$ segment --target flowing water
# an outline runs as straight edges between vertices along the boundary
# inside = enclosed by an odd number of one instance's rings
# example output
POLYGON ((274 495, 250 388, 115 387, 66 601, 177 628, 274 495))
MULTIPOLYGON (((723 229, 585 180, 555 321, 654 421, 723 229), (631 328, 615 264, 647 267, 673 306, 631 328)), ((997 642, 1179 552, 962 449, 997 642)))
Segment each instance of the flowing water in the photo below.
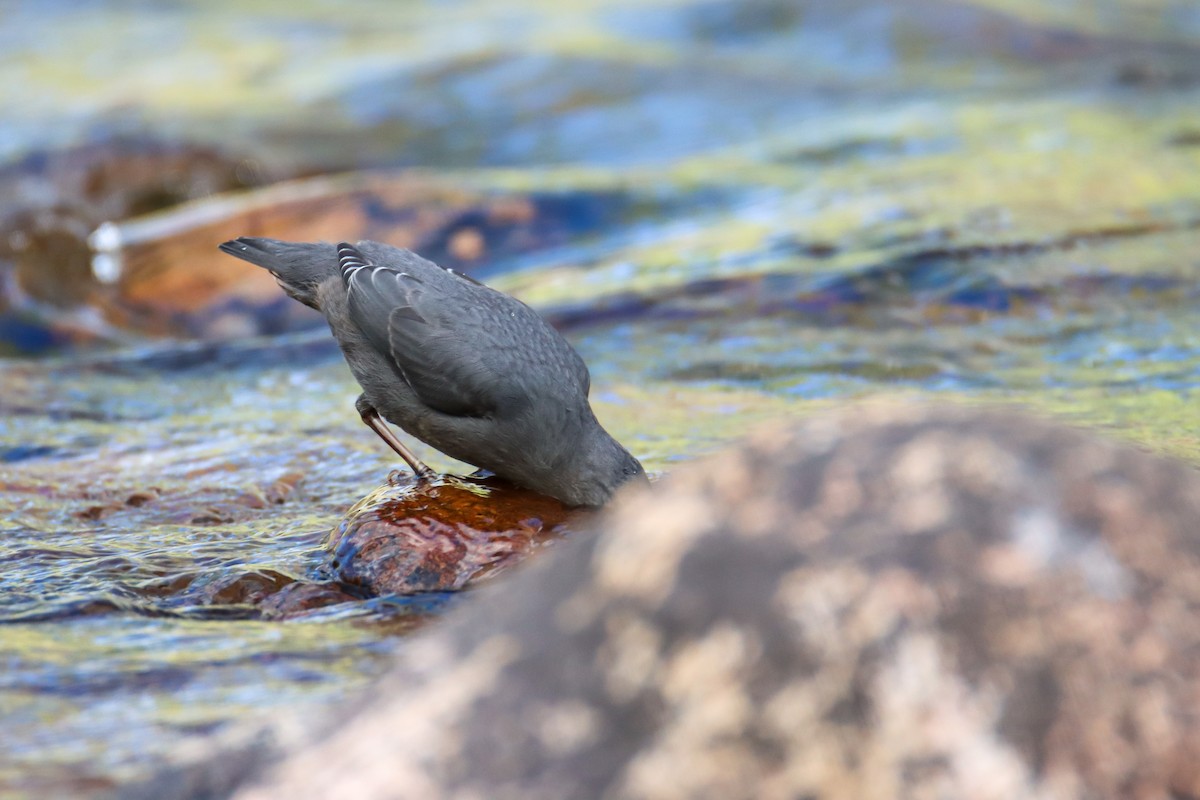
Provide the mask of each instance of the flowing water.
POLYGON ((90 796, 148 773, 188 740, 228 723, 335 704, 380 672, 405 630, 446 603, 444 596, 344 604, 286 623, 264 618, 256 601, 317 567, 325 535, 395 464, 353 413, 354 384, 323 330, 310 318, 274 323, 234 302, 217 322, 177 324, 175 338, 151 338, 136 318, 98 317, 72 231, 223 189, 327 171, 419 167, 446 184, 533 202, 535 221, 500 243, 465 211, 454 224, 483 237, 427 239, 431 255, 471 259, 475 275, 535 305, 564 331, 591 366, 597 415, 655 473, 714 449, 761 421, 885 393, 1028 405, 1200 464, 1200 415, 1190 397, 1200 378, 1200 8, 1190 0, 745 0, 656 0, 652 2, 432 0, 411 4, 9 3, 0 4, 0 156, 10 163, 0 213, 10 245, 41 242, 41 262, 9 254, 0 339, 0 611, 0 791, 17 796, 90 796), (121 153, 99 182, 74 179, 54 153, 121 153), (169 152, 180 142, 207 151, 169 173, 136 166, 143 151, 169 152), (98 187, 150 180, 157 190, 113 200, 98 187))

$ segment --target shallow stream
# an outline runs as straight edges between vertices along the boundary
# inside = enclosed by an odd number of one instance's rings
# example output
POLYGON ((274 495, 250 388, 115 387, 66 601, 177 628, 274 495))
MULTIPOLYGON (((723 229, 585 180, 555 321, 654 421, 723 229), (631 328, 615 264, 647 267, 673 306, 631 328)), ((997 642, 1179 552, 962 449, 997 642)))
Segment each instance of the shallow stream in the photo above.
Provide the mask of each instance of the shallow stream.
MULTIPOLYGON (((180 3, 8 3, 0 8, 0 156, 8 165, 0 213, 12 252, 0 266, 7 287, 0 317, 0 699, 0 794, 88 797, 150 772, 187 740, 227 723, 338 702, 378 674, 412 622, 438 611, 446 597, 369 601, 286 623, 260 619, 254 599, 315 568, 324 536, 395 464, 353 412, 354 383, 319 323, 242 299, 157 319, 97 313, 79 243, 98 221, 177 213, 176 202, 287 178, 352 170, 408 169, 479 196, 528 200, 519 225, 499 228, 458 202, 414 241, 540 309, 570 337, 592 369, 594 406, 605 425, 657 474, 716 448, 762 421, 886 393, 1027 405, 1200 464, 1200 301, 1200 7, 1190 0, 852 0, 657 0, 653 2, 433 0, 410 4, 180 3), (150 180, 159 192, 112 200, 120 187, 150 180), (97 181, 76 181, 82 163, 114 164, 97 181), (170 174, 137 162, 148 151, 169 153, 170 174)), ((369 204, 343 225, 410 223, 369 204)), ((162 265, 166 274, 201 270, 188 260, 162 265)))

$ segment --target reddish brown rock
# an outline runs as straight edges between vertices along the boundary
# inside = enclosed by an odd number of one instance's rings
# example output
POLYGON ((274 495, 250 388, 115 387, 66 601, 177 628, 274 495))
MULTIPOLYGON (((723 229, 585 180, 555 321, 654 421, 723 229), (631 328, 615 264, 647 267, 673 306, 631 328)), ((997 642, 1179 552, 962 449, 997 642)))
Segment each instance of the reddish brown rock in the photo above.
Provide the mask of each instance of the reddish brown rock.
POLYGON ((469 582, 486 579, 517 563, 535 549, 564 535, 569 518, 580 516, 553 499, 490 478, 481 480, 439 476, 434 482, 383 488, 361 502, 341 524, 331 545, 330 569, 338 579, 373 595, 459 590, 469 582))
POLYGON ((191 586, 188 593, 197 604, 215 606, 257 606, 283 589, 294 584, 294 578, 272 570, 258 570, 254 571, 238 571, 220 575, 191 586))
POLYGON ((320 609, 335 605, 358 602, 359 599, 347 593, 342 587, 333 583, 296 581, 288 584, 262 599, 260 607, 263 616, 269 619, 291 619, 305 616, 320 609))

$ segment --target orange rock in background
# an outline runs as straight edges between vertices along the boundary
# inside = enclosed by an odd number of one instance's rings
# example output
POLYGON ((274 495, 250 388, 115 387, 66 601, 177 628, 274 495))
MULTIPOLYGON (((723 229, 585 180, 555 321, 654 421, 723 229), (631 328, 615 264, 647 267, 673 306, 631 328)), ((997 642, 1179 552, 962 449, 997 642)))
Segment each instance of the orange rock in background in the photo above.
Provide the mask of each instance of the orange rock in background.
MULTIPOLYGON (((123 338, 123 331, 185 338, 222 339, 320 326, 320 315, 284 297, 269 274, 221 254, 216 248, 221 241, 244 235, 306 240, 375 239, 410 248, 446 266, 468 271, 481 262, 557 245, 610 223, 624 204, 616 193, 504 194, 416 172, 364 172, 289 181, 247 191, 236 191, 281 177, 263 174, 255 163, 207 149, 154 141, 122 140, 34 156, 0 170, 0 316, 18 321, 30 342, 11 341, 18 351, 86 341, 123 338)), ((0 348, 13 335, 0 331, 0 348)))
POLYGON ((129 218, 221 192, 248 187, 280 176, 264 174, 256 164, 213 148, 144 137, 119 137, 57 151, 35 152, 0 168, 0 352, 10 347, 18 352, 35 352, 47 347, 119 337, 91 311, 99 286, 92 273, 92 254, 87 244, 88 235, 105 220, 129 218))
POLYGON ((310 241, 374 239, 413 249, 445 266, 468 270, 483 259, 533 250, 565 241, 573 235, 599 226, 608 214, 608 199, 589 195, 561 196, 505 196, 455 185, 413 172, 356 173, 286 182, 258 190, 218 196, 126 222, 101 225, 91 236, 94 275, 109 286, 95 296, 106 318, 115 325, 157 335, 221 338, 242 334, 265 333, 320 324, 321 318, 309 309, 286 301, 270 274, 232 259, 215 249, 220 242, 243 235, 310 241))
POLYGON ((473 581, 491 577, 525 558, 531 551, 566 534, 570 521, 587 512, 573 511, 555 500, 492 478, 480 480, 444 476, 424 484, 382 487, 353 508, 334 535, 329 565, 337 580, 378 595, 458 590, 473 581))
MULTIPOLYGON (((462 207, 480 200, 477 196, 418 180, 354 175, 283 183, 259 191, 224 195, 122 223, 102 225, 92 236, 94 273, 112 286, 98 296, 106 318, 122 327, 133 327, 152 334, 223 336, 264 332, 253 308, 285 300, 270 274, 223 255, 215 248, 220 242, 243 235, 305 240, 381 238, 402 246, 414 244, 462 207), (231 313, 243 318, 241 326, 220 318, 231 313)), ((288 319, 264 326, 287 328, 320 323, 317 313, 290 302, 278 311, 288 319)))

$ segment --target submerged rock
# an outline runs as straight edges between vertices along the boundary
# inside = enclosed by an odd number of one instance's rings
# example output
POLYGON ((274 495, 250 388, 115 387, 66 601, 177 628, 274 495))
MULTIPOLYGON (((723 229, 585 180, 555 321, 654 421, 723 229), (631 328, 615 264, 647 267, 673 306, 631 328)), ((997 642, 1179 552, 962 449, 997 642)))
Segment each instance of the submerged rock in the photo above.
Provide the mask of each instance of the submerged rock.
POLYGON ((271 619, 289 619, 303 617, 313 612, 335 605, 349 604, 357 602, 358 598, 346 593, 342 587, 332 583, 319 583, 296 581, 284 586, 278 591, 263 599, 260 606, 262 616, 271 619))
MULTIPOLYGON (((678 472, 651 492, 625 495, 600 524, 599 534, 566 543, 511 579, 479 591, 439 625, 405 644, 395 669, 341 724, 233 795, 243 800, 287 796, 560 798, 564 797, 885 798, 1199 797, 1200 793, 1200 669, 1193 655, 1200 642, 1200 477, 1187 465, 1147 455, 1076 430, 1010 413, 933 406, 863 408, 793 427, 770 429, 715 459, 678 472)), ((174 786, 232 787, 247 765, 210 767, 171 777, 174 786)))

